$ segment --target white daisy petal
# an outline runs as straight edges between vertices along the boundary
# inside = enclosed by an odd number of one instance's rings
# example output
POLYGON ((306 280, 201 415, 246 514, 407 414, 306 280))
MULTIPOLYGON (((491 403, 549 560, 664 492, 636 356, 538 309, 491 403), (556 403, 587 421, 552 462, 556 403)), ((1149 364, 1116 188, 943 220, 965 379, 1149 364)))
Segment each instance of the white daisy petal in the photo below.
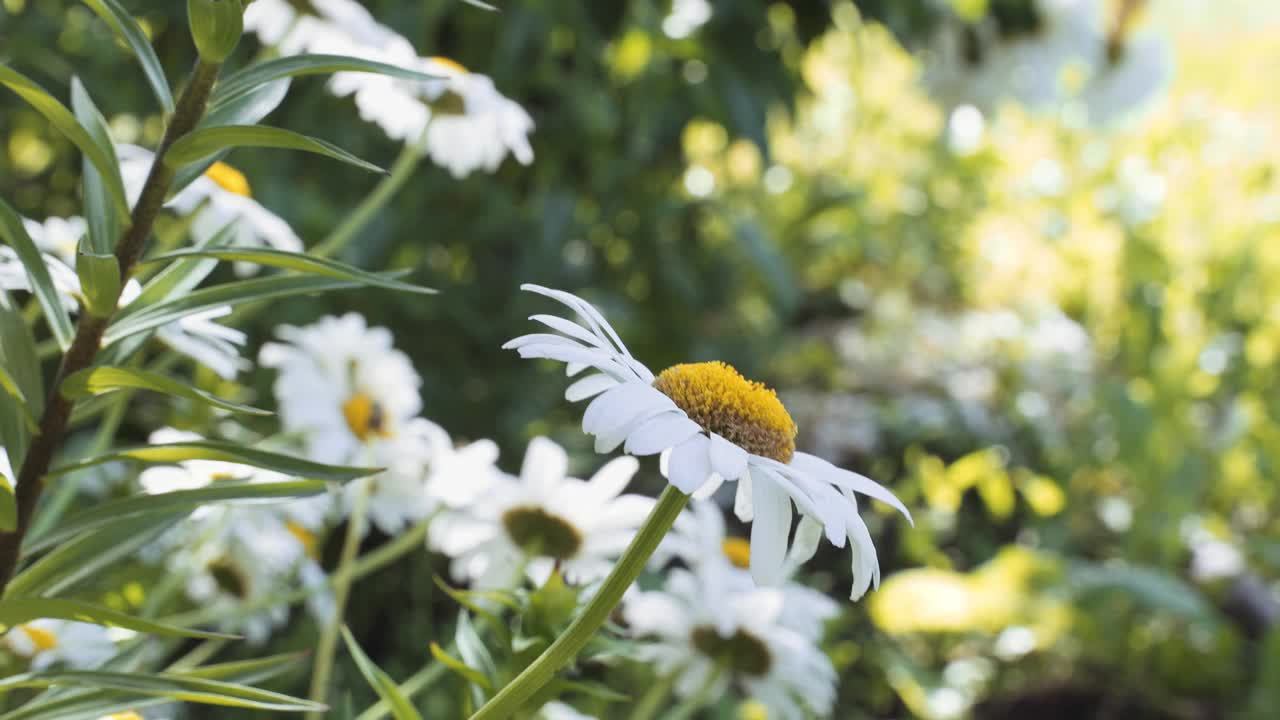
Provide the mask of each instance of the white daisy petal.
POLYGON ((785 556, 792 515, 791 500, 783 490, 767 475, 756 468, 751 469, 754 515, 751 531, 751 547, 750 568, 753 579, 759 584, 767 586, 776 585, 782 581, 785 556))
POLYGON ((695 500, 705 500, 713 496, 718 489, 722 486, 725 481, 723 477, 718 473, 712 472, 708 481, 690 496, 695 500))
POLYGON ((661 406, 665 397, 647 385, 635 382, 621 383, 599 395, 589 403, 583 415, 582 427, 584 433, 594 435, 603 430, 615 428, 648 409, 661 406))
POLYGON ((602 350, 612 351, 609 343, 578 324, 566 319, 557 316, 545 314, 536 314, 529 317, 529 319, 543 324, 568 336, 582 341, 602 350))
POLYGON ((562 345, 586 349, 590 349, 575 339, 549 333, 534 333, 518 337, 503 344, 501 349, 516 349, 528 345, 539 344, 562 345))
POLYGON ((708 450, 709 439, 700 433, 694 435, 673 449, 668 465, 670 482, 685 493, 690 494, 699 489, 707 480, 711 472, 708 450))
POLYGON ((749 472, 739 479, 737 490, 735 496, 734 513, 737 518, 743 522, 751 522, 754 515, 754 511, 752 493, 752 478, 749 472))
POLYGON ((533 489, 538 496, 545 497, 544 493, 551 493, 555 487, 566 475, 568 467, 568 457, 566 452, 557 444, 544 437, 535 437, 528 445, 521 471, 521 480, 533 489))
POLYGON ((850 596, 851 600, 856 600, 862 597, 870 587, 879 588, 880 573, 877 556, 873 541, 867 528, 860 516, 855 513, 849 516, 847 531, 848 531, 852 553, 853 584, 850 596))
POLYGON ((642 456, 655 454, 679 444, 693 435, 701 432, 701 427, 680 413, 663 413, 645 422, 629 435, 624 446, 627 453, 642 456))
POLYGON ((565 391, 565 399, 571 402, 577 402, 594 396, 619 384, 617 380, 606 374, 594 374, 573 382, 565 391))
POLYGON ((812 473, 838 487, 852 490, 889 504, 905 516, 912 525, 914 525, 910 512, 902 502, 889 490, 873 480, 859 474, 837 467, 822 459, 806 453, 795 452, 790 465, 805 472, 812 473))
POLYGON ((730 480, 736 480, 746 473, 748 457, 748 453, 716 433, 710 433, 710 461, 714 470, 724 478, 730 480))
POLYGON ((633 374, 617 362, 603 351, 586 349, 578 345, 574 346, 542 343, 519 347, 517 351, 522 358, 544 358, 569 363, 576 363, 586 367, 594 367, 603 372, 607 373, 624 382, 634 382, 633 374))
POLYGON ((625 489, 639 468, 639 463, 635 458, 623 456, 612 460, 597 471, 588 482, 587 487, 592 498, 603 501, 615 498, 625 489))

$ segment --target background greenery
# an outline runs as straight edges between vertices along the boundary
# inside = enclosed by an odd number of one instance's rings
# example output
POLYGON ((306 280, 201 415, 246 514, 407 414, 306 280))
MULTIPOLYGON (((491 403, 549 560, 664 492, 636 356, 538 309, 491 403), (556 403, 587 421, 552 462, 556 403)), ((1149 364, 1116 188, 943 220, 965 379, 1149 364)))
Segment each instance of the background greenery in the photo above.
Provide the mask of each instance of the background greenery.
MULTIPOLYGON (((1280 401, 1271 385, 1280 344, 1280 192, 1277 100, 1269 72, 1280 66, 1277 14, 1258 3, 1152 2, 1151 21, 1173 41, 1179 65, 1172 89, 1140 117, 1117 128, 1079 128, 1009 106, 989 122, 976 152, 959 154, 948 145, 946 115, 919 89, 913 48, 930 28, 930 3, 861 2, 866 21, 849 4, 716 2, 712 20, 689 40, 662 34, 666 3, 509 2, 497 16, 456 3, 383 0, 366 4, 425 54, 449 56, 486 75, 535 117, 535 164, 458 181, 427 165, 346 252, 359 267, 414 267, 412 280, 443 289, 439 298, 355 292, 279 303, 247 320, 256 347, 276 325, 354 309, 392 330, 423 376, 426 414, 461 438, 495 437, 514 471, 528 437, 547 433, 577 452, 584 473, 597 467, 548 368, 497 350, 542 305, 516 291, 526 281, 578 290, 600 305, 639 356, 656 368, 680 359, 722 359, 782 390, 801 427, 801 444, 884 481, 918 512, 914 530, 886 515, 870 518, 887 578, 880 591, 847 608, 829 638, 842 681, 837 717, 1009 717, 1271 717, 1280 705, 1280 630, 1276 630, 1280 551, 1276 470, 1280 449, 1280 401), (1240 549, 1244 574, 1202 583, 1190 575, 1191 547, 1210 535, 1240 549), (713 177, 712 192, 694 196, 686 177, 713 177)), ((84 6, 59 0, 2 0, 0 55, 64 98, 73 73, 84 78, 119 135, 151 145, 161 130, 156 108, 130 59, 84 6)), ((349 621, 365 650, 396 679, 426 663, 428 642, 445 637, 457 608, 432 585, 444 564, 423 553, 359 583, 349 621)), ((0 98, 0 192, 28 217, 77 214, 78 156, 40 117, 8 95, 0 98)), ((314 243, 377 182, 308 155, 233 153, 259 199, 314 243)), ((332 141, 386 166, 399 149, 314 79, 299 80, 269 122, 332 141)), ((192 62, 181 3, 132 3, 171 72, 192 62)), ((840 594, 847 561, 833 550, 811 565, 811 583, 840 594)), ((121 433, 139 441, 164 418, 141 398, 121 433)), ((308 647, 315 630, 300 616, 274 647, 308 647)), ((351 665, 338 667, 358 709, 373 699, 351 665)), ((245 380, 268 398, 270 377, 260 372, 245 380)), ((246 41, 232 65, 257 52, 246 41)))

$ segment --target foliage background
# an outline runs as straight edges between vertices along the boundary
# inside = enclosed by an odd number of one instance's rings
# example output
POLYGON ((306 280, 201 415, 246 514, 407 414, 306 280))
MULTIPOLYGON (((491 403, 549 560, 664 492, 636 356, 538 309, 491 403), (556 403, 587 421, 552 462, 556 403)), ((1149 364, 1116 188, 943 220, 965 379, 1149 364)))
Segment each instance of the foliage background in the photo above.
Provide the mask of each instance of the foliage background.
MULTIPOLYGON (((967 155, 948 146, 946 115, 919 89, 911 47, 928 27, 928 4, 864 2, 865 23, 849 4, 717 2, 712 20, 694 37, 675 41, 661 32, 665 3, 509 3, 498 16, 453 3, 379 0, 368 7, 425 53, 449 56, 486 75, 535 117, 535 164, 457 181, 427 164, 347 252, 360 267, 414 267, 412 279, 444 290, 437 299, 363 292, 284 302, 246 320, 256 346, 279 324, 354 310, 391 329, 424 378, 425 413, 460 437, 495 437, 512 471, 529 437, 546 433, 576 451, 584 473, 597 466, 546 368, 497 350, 539 306, 515 290, 524 280, 585 291, 652 367, 683 359, 722 359, 782 390, 802 428, 802 444, 884 481, 918 511, 914 530, 887 517, 872 524, 888 579, 878 594, 848 608, 829 636, 842 679, 838 717, 983 716, 1269 717, 1280 704, 1280 631, 1275 630, 1280 551, 1276 482, 1280 405, 1271 383, 1280 341, 1278 103, 1269 79, 1280 63, 1276 13, 1262 3, 1152 2, 1151 21, 1172 38, 1179 62, 1173 88, 1141 117, 1115 129, 1081 128, 1009 107, 988 122, 982 145, 967 155), (1202 583, 1190 573, 1192 547, 1212 536, 1240 550, 1244 574, 1202 583), (699 196, 687 178, 709 170, 715 189, 699 196)), ((84 6, 59 0, 5 0, 0 7, 0 54, 64 98, 73 72, 83 77, 118 133, 153 144, 162 128, 132 62, 84 6)), ((425 552, 360 582, 348 619, 366 651, 395 678, 414 672, 456 612, 431 582, 444 566, 425 552)), ((305 240, 319 239, 377 181, 303 154, 237 152, 230 160, 250 178, 256 198, 288 220, 305 240)), ((0 192, 28 217, 77 213, 78 157, 38 116, 7 95, 0 99, 0 192)), ((333 140, 360 156, 387 165, 399 150, 313 79, 300 80, 268 122, 333 140)), ((180 4, 133 4, 169 70, 192 63, 180 4)), ((811 582, 839 593, 846 562, 834 552, 814 563, 811 582)), ((166 419, 142 401, 121 433, 137 441, 166 419)), ((314 630, 302 620, 274 642, 279 650, 309 646, 314 630)), ((340 666, 338 682, 352 688, 357 709, 372 699, 352 667, 340 666)), ((271 378, 262 372, 245 380, 267 399, 271 378)), ((236 63, 257 51, 246 41, 236 63)))

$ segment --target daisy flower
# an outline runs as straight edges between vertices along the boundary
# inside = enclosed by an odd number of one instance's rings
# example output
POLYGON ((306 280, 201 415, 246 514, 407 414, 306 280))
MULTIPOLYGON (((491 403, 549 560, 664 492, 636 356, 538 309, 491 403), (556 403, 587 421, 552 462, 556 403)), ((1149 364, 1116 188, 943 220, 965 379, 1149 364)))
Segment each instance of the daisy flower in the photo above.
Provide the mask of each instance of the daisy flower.
MULTIPOLYGON (((203 175, 193 181, 167 202, 166 207, 183 216, 191 216, 190 232, 197 243, 201 245, 230 225, 232 234, 232 244, 244 246, 267 246, 284 251, 301 252, 305 247, 288 223, 253 199, 249 182, 241 172, 229 164, 219 161, 210 166, 203 175)), ((153 152, 139 146, 122 144, 116 146, 127 194, 131 203, 136 202, 154 159, 153 152)), ((258 266, 251 263, 235 263, 235 272, 244 277, 256 272, 258 266)))
POLYGON ((116 654, 116 642, 112 631, 105 627, 88 623, 55 619, 38 619, 12 628, 0 640, 4 647, 14 654, 29 660, 31 669, 35 671, 44 670, 55 664, 61 664, 68 668, 86 669, 99 667, 116 654))
POLYGON ((287 55, 306 52, 350 55, 408 68, 439 78, 431 81, 410 81, 372 73, 337 72, 327 85, 331 93, 341 97, 352 96, 362 119, 377 124, 390 138, 415 145, 459 179, 481 169, 494 172, 508 153, 527 166, 534 157, 527 138, 534 124, 524 109, 498 92, 490 79, 445 58, 421 57, 407 39, 377 22, 363 6, 351 0, 317 0, 311 3, 314 14, 301 12, 286 0, 257 0, 245 12, 245 30, 256 32, 260 40, 287 55))
POLYGON ((260 364, 279 371, 274 388, 284 429, 301 436, 312 459, 327 463, 365 462, 375 445, 395 438, 421 409, 419 390, 421 381, 407 356, 393 347, 393 336, 387 328, 369 327, 361 315, 350 313, 340 317, 325 317, 306 327, 281 325, 275 333, 282 342, 264 344, 259 356, 260 364))
POLYGON ((529 444, 519 478, 501 477, 480 502, 437 518, 430 528, 431 545, 452 558, 452 574, 471 581, 479 588, 512 589, 523 574, 538 586, 545 582, 557 566, 572 583, 590 583, 605 576, 654 506, 650 498, 622 493, 639 466, 634 458, 618 458, 606 464, 588 482, 567 476, 568 457, 562 448, 546 438, 536 438, 529 444))
POLYGON ((661 590, 634 592, 623 600, 622 615, 632 635, 649 640, 637 648, 638 659, 650 663, 660 676, 675 676, 674 691, 679 697, 721 697, 731 686, 768 708, 767 717, 787 720, 830 715, 835 696, 836 672, 819 645, 822 624, 837 613, 836 604, 830 599, 800 608, 788 607, 791 596, 782 588, 756 587, 746 571, 733 568, 726 574, 708 574, 701 564, 694 570, 674 569, 661 590), (810 616, 798 624, 793 617, 802 613, 810 616))
POLYGON ((810 526, 820 525, 833 546, 842 547, 849 541, 853 556, 853 599, 858 598, 879 581, 879 569, 870 533, 857 511, 856 492, 887 502, 910 519, 909 511, 889 490, 872 480, 795 449, 797 427, 772 389, 746 379, 722 361, 674 365, 656 375, 632 356, 614 330, 594 306, 571 294, 531 284, 522 289, 552 298, 577 312, 582 324, 554 315, 535 315, 531 318, 557 332, 525 335, 503 345, 526 358, 545 358, 568 363, 571 376, 591 367, 594 372, 570 385, 564 396, 572 402, 593 398, 584 413, 583 431, 595 437, 596 452, 607 453, 622 445, 627 453, 638 456, 662 454, 664 475, 682 492, 706 498, 725 481, 738 483, 734 510, 740 519, 752 522, 750 563, 752 576, 761 584, 776 584, 783 578, 794 505, 810 526))

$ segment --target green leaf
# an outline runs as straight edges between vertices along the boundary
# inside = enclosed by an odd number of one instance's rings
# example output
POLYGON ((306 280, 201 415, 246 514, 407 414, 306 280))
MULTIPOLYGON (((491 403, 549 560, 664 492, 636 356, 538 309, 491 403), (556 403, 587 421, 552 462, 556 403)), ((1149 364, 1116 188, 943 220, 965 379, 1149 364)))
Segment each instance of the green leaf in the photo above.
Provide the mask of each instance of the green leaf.
POLYGON ((131 556, 148 543, 158 534, 188 514, 184 511, 165 515, 128 517, 110 522, 66 541, 24 569, 12 579, 6 588, 5 597, 53 596, 92 576, 104 568, 112 567, 121 560, 131 556))
POLYGON ((311 276, 290 276, 257 278, 201 289, 159 304, 134 310, 132 302, 116 319, 108 329, 104 338, 104 347, 137 333, 155 329, 193 314, 223 306, 236 306, 244 303, 360 286, 356 283, 311 276))
POLYGON ((123 448, 53 469, 48 474, 49 478, 108 462, 129 460, 147 463, 172 464, 190 460, 210 460, 237 463, 298 477, 334 481, 347 481, 383 472, 381 468, 368 468, 323 464, 300 458, 226 442, 210 440, 154 444, 123 448))
POLYGON ((1132 565, 1112 566, 1081 562, 1071 566, 1069 572, 1069 587, 1074 595, 1083 596, 1104 592, 1124 593, 1136 602, 1152 610, 1163 611, 1182 616, 1191 621, 1213 622, 1218 618, 1214 609, 1196 589, 1178 577, 1158 568, 1132 565))
POLYGON ((82 251, 77 255, 76 271, 80 281, 88 312, 99 318, 109 317, 115 310, 121 289, 121 275, 117 258, 112 254, 87 253, 82 251))
MULTIPOLYGON (((36 298, 60 347, 64 350, 69 347, 74 336, 74 329, 51 277, 42 254, 28 234, 18 213, 4 201, 0 199, 0 237, 13 247, 24 267, 36 298)), ((4 66, 0 65, 0 71, 5 70, 4 66)))
POLYGON ((222 261, 246 262, 297 271, 302 273, 349 281, 386 289, 423 294, 432 294, 438 292, 433 289, 401 282, 339 262, 306 254, 266 248, 232 247, 234 248, 192 249, 178 250, 147 259, 147 263, 169 261, 188 258, 215 258, 222 261))
POLYGON ((65 619, 113 627, 120 627, 148 634, 173 637, 238 639, 238 636, 200 631, 152 621, 132 616, 104 607, 78 601, 44 597, 7 597, 0 601, 0 625, 11 627, 40 618, 65 619))
POLYGON ((0 389, 8 394, 17 412, 23 421, 28 432, 33 435, 38 433, 38 423, 28 405, 27 400, 18 383, 4 366, 0 365, 0 389))
POLYGON ((143 370, 118 367, 93 367, 78 372, 67 378, 60 387, 60 391, 65 398, 75 401, 90 396, 99 396, 123 389, 133 389, 148 390, 190 400, 233 412, 261 416, 270 416, 271 412, 219 398, 209 393, 162 374, 143 370))
POLYGON ((44 688, 57 685, 106 689, 189 702, 254 709, 293 712, 325 710, 324 705, 282 694, 234 683, 171 673, 155 673, 151 674, 97 671, 61 670, 23 673, 0 679, 0 691, 21 688, 44 688))
POLYGON ((491 689, 491 685, 488 679, 480 671, 470 667, 460 660, 452 656, 437 643, 433 642, 430 645, 430 650, 434 658, 468 681, 484 689, 491 689))
POLYGON ((106 179, 86 156, 82 162, 82 180, 85 209, 90 246, 95 254, 106 255, 113 252, 122 223, 112 199, 117 189, 123 194, 123 184, 114 147, 105 120, 78 78, 73 77, 71 87, 71 103, 76 117, 102 149, 112 165, 113 172, 106 179))
MULTIPOLYGON (((135 308, 145 308, 188 293, 196 288, 217 267, 217 261, 212 259, 193 259, 174 262, 167 265, 145 284, 138 296, 129 304, 135 308)), ((235 237, 235 232, 238 221, 232 220, 197 247, 202 248, 215 248, 230 245, 235 237)))
POLYGON ((4 472, 0 472, 0 532, 13 532, 17 526, 17 508, 13 485, 14 479, 7 476, 4 472))
POLYGON ((188 513, 197 508, 212 503, 239 501, 264 501, 312 496, 326 492, 327 484, 320 480, 294 480, 278 482, 258 482, 234 480, 224 480, 205 487, 148 495, 136 495, 95 505, 61 521, 57 528, 24 544, 24 553, 37 554, 104 525, 126 518, 188 513))
POLYGON ((342 626, 341 633, 350 653, 362 675, 382 700, 386 702, 396 720, 422 720, 422 718, 392 679, 373 662, 362 650, 346 626, 342 626))
POLYGON ((371 172, 385 174, 384 170, 355 156, 328 142, 280 128, 255 125, 233 125, 198 129, 176 141, 165 154, 165 162, 175 168, 202 160, 223 150, 235 147, 255 147, 289 149, 309 152, 329 157, 371 172))
POLYGON ((34 338, 29 328, 7 294, 0 289, 0 365, 24 399, 20 404, 9 391, 0 393, 0 446, 7 450, 10 463, 15 472, 22 466, 31 429, 28 416, 36 416, 42 413, 44 397, 41 371, 34 338))
POLYGON ((114 0, 83 0, 87 5, 121 37, 140 63, 147 80, 164 113, 171 113, 175 110, 173 98, 161 65, 146 35, 130 14, 114 0))
MULTIPOLYGON (((111 178, 113 168, 109 157, 102 148, 76 120, 69 110, 35 82, 4 64, 0 64, 0 83, 10 88, 42 115, 85 154, 104 177, 111 178)), ((128 214, 129 208, 122 186, 115 188, 110 187, 117 210, 123 214, 128 214)))
POLYGON ((222 80, 215 90, 210 102, 212 110, 217 110, 221 106, 241 98, 264 84, 285 78, 309 75, 343 72, 369 72, 408 80, 425 81, 438 80, 439 76, 424 73, 397 66, 356 57, 326 54, 304 54, 271 59, 248 66, 222 80))

